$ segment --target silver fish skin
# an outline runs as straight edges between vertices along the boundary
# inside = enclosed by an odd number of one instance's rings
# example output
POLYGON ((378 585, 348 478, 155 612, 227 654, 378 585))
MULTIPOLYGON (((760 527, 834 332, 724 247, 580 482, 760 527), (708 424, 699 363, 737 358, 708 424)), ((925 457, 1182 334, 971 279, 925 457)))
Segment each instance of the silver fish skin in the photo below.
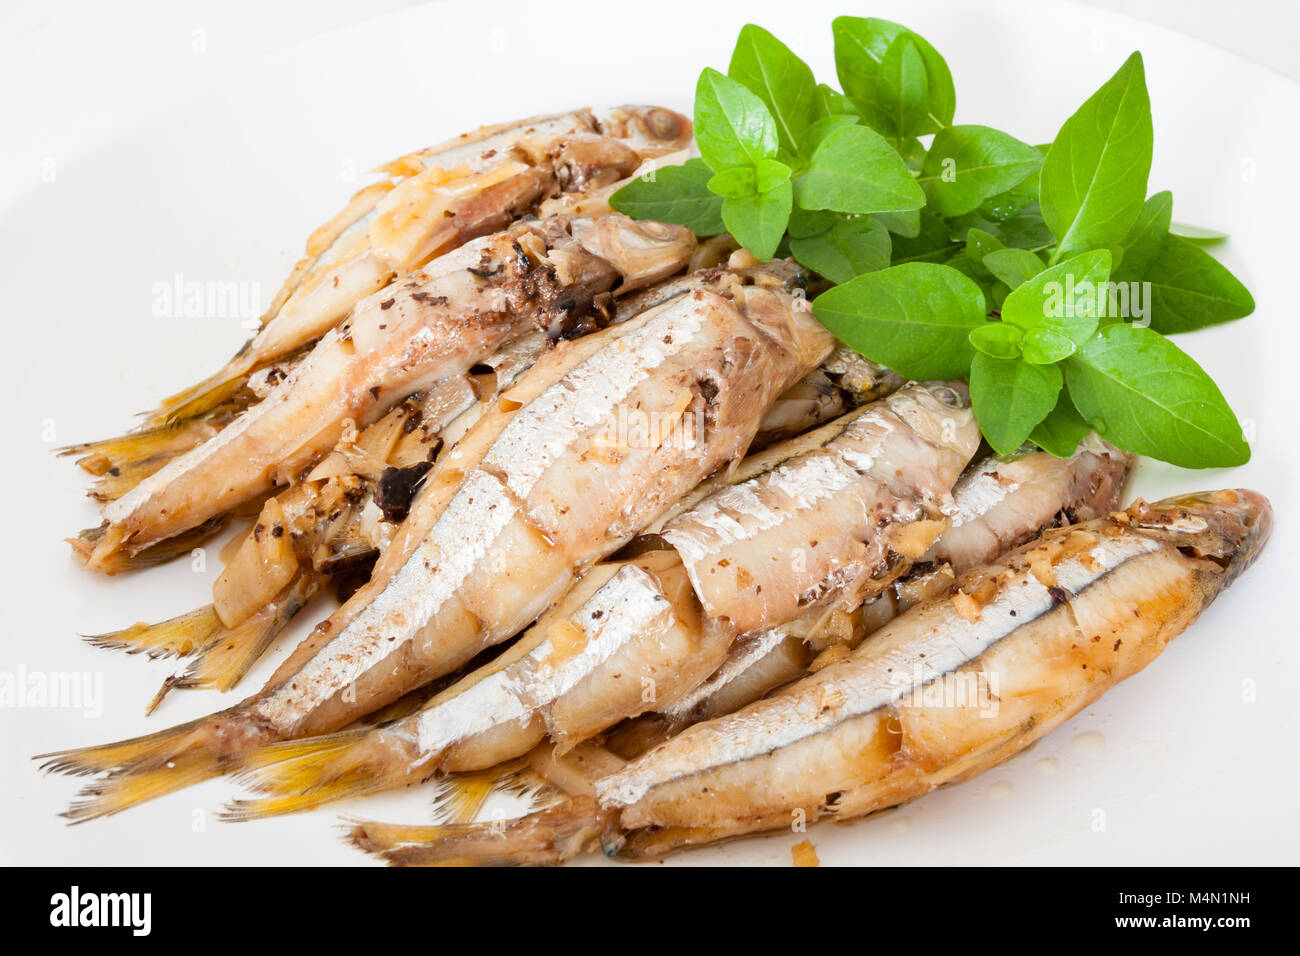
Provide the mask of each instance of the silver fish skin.
MULTIPOLYGON (((508 420, 484 419, 473 431, 497 432, 474 465, 464 472, 453 497, 389 579, 384 574, 403 552, 394 543, 366 594, 367 605, 336 630, 334 639, 254 706, 259 717, 287 737, 332 728, 359 706, 338 700, 343 689, 356 681, 361 700, 391 699, 411 686, 394 678, 391 660, 402 660, 398 673, 420 669, 425 680, 465 662, 481 649, 515 634, 564 591, 577 573, 621 545, 670 502, 716 468, 744 452, 765 409, 782 390, 830 351, 830 336, 781 289, 739 285, 721 292, 702 288, 630 322, 576 342, 570 352, 579 356, 556 381, 549 381, 563 360, 541 362, 514 389, 522 407, 501 412, 508 420), (602 445, 599 441, 626 409, 705 418, 698 440, 638 448, 602 445)), ((421 495, 433 500, 439 492, 434 480, 421 495)), ((419 529, 408 520, 407 539, 419 529)))
MULTIPOLYGON (((602 808, 618 812, 622 832, 656 828, 644 841, 655 851, 788 824, 791 812, 848 819, 902 802, 995 765, 1047 733, 1155 658, 1259 554, 1271 531, 1271 511, 1265 498, 1251 491, 1229 490, 1177 497, 1056 530, 960 577, 955 591, 917 605, 862 644, 850 657, 734 714, 695 725, 595 785, 602 808), (960 680, 997 688, 993 694, 949 695, 945 683, 960 680)), ((640 852, 633 836, 627 852, 640 852)))
MULTIPOLYGON (((444 147, 400 158, 382 169, 391 178, 360 190, 341 213, 310 236, 307 251, 264 315, 262 329, 216 374, 170 397, 145 416, 145 424, 123 435, 64 447, 59 455, 79 454, 78 465, 96 477, 88 493, 100 502, 116 500, 175 457, 201 444, 267 396, 275 382, 287 374, 322 335, 345 318, 367 294, 388 298, 384 287, 393 287, 418 266, 431 275, 440 256, 535 212, 548 219, 563 213, 571 218, 609 213, 608 197, 629 176, 650 166, 684 162, 692 128, 688 118, 659 107, 618 107, 599 119, 583 110, 504 125, 461 137, 444 147)), ((179 539, 161 547, 117 556, 115 571, 146 566, 187 550, 179 539)), ((77 544, 79 554, 88 554, 102 535, 101 529, 86 529, 77 544)))
MULTIPOLYGON (((366 430, 347 428, 341 441, 306 477, 266 503, 255 522, 265 529, 283 528, 280 538, 249 532, 225 561, 226 567, 214 584, 212 605, 147 627, 139 625, 87 638, 93 645, 161 656, 194 656, 184 674, 169 676, 149 707, 151 712, 171 690, 198 688, 232 689, 273 643, 273 639, 306 603, 300 596, 313 594, 340 570, 340 599, 350 596, 358 562, 387 550, 403 519, 401 502, 386 497, 386 481, 428 466, 441 449, 450 448, 554 342, 544 333, 535 330, 508 342, 464 376, 450 378, 408 399, 366 430)), ((641 300, 648 309, 654 302, 635 294, 614 309, 616 322, 633 317, 626 301, 641 300)))
POLYGON ((384 288, 392 280, 470 240, 501 229, 547 196, 598 189, 631 174, 645 159, 678 150, 690 140, 690 122, 683 117, 661 107, 618 107, 601 118, 583 109, 486 127, 387 163, 380 169, 392 178, 362 189, 335 218, 316 231, 307 242, 307 256, 298 263, 263 319, 263 328, 219 374, 163 404, 164 413, 174 415, 206 388, 230 382, 313 341, 342 320, 359 300, 384 288))
POLYGON ((959 507, 951 525, 923 561, 950 564, 957 575, 989 561, 1053 524, 1090 520, 1118 507, 1133 457, 1092 434, 1085 438, 1070 458, 1058 458, 1031 446, 1011 457, 990 456, 964 474, 953 493, 959 507))
POLYGON ((205 443, 173 460, 103 510, 109 526, 87 558, 88 567, 109 570, 118 551, 135 552, 190 528, 252 497, 299 477, 340 438, 346 420, 366 425, 407 395, 465 371, 508 339, 538 325, 557 335, 588 321, 594 298, 623 278, 636 282, 646 272, 658 277, 685 264, 694 240, 683 228, 637 223, 615 213, 597 225, 579 225, 583 239, 572 236, 573 222, 521 223, 501 234, 462 247, 427 276, 417 276, 362 302, 345 324, 329 332, 309 355, 261 402, 205 443), (647 248, 657 246, 660 256, 653 259, 647 248), (619 265, 638 270, 626 275, 619 265))
POLYGON ((751 633, 777 622, 791 621, 813 608, 834 604, 871 586, 893 551, 905 558, 918 559, 946 526, 953 483, 978 446, 979 434, 961 383, 914 384, 849 417, 842 430, 822 448, 805 454, 747 482, 724 489, 666 525, 660 536, 680 554, 708 617, 725 622, 737 634, 751 633), (899 534, 883 533, 896 523, 899 534))
POLYGON ((830 635, 787 627, 771 628, 738 645, 724 666, 696 690, 664 711, 675 727, 729 713, 802 676, 829 640, 849 649, 911 605, 952 585, 955 576, 992 559, 1061 522, 1092 520, 1118 507, 1132 457, 1094 436, 1087 437, 1072 456, 1064 460, 1029 447, 1011 457, 989 456, 967 469, 953 489, 955 509, 949 526, 912 569, 863 606, 851 608, 850 633, 830 635))
MULTIPOLYGON (((723 660, 738 634, 731 621, 711 618, 698 597, 696 579, 678 552, 670 548, 593 569, 506 653, 445 691, 408 718, 373 730, 321 739, 317 747, 301 739, 246 758, 243 778, 270 797, 235 804, 232 815, 241 818, 305 808, 336 797, 406 785, 441 771, 480 770, 523 755, 548 736, 560 754, 627 717, 670 704, 700 684, 723 660)), ((809 592, 831 601, 850 583, 854 594, 883 587, 902 565, 890 558, 898 547, 916 554, 928 547, 944 523, 936 518, 979 440, 963 390, 946 384, 913 385, 838 422, 824 443, 739 486, 724 488, 669 524, 666 535, 697 518, 712 523, 720 500, 731 500, 740 488, 775 511, 792 497, 807 504, 788 506, 778 533, 751 535, 741 556, 725 538, 722 553, 756 567, 787 560, 790 542, 817 552, 804 573, 794 570, 765 581, 773 623, 810 613, 809 592), (785 497, 774 503, 772 488, 785 497)))
MULTIPOLYGON (((281 523, 290 534, 298 561, 309 562, 312 572, 325 573, 387 548, 400 521, 394 519, 376 495, 387 468, 427 467, 439 449, 452 447, 506 389, 555 343, 548 335, 533 330, 507 342, 473 368, 470 374, 445 379, 426 391, 410 397, 373 426, 364 430, 346 429, 338 445, 312 471, 308 478, 276 496, 279 512, 263 523, 281 523)), ((291 572, 287 566, 267 567, 265 549, 250 536, 233 559, 245 569, 260 567, 260 582, 243 573, 231 579, 224 572, 214 585, 214 605, 224 627, 234 628, 276 595, 291 572)), ((589 244, 604 243, 605 254, 624 274, 653 275, 657 264, 644 258, 654 247, 620 229, 606 235, 586 234, 589 244), (624 236, 629 237, 627 254, 618 247, 624 236)), ((654 288, 619 299, 612 311, 611 324, 621 323, 699 284, 698 279, 661 282, 673 290, 656 296, 654 288)), ((100 635, 109 646, 123 634, 100 635)), ((135 640, 150 640, 150 633, 129 634, 135 640)))
POLYGON ((824 817, 847 821, 923 795, 936 787, 970 778, 1011 757, 1092 703, 1108 689, 1145 667, 1257 558, 1272 532, 1271 508, 1263 495, 1239 489, 1184 495, 1045 532, 1040 538, 960 577, 956 590, 913 607, 843 660, 737 713, 696 725, 630 761, 590 743, 576 760, 539 747, 527 764, 551 786, 550 805, 514 820, 421 827, 360 821, 349 832, 351 843, 396 865, 554 865, 596 848, 621 859, 641 859, 824 817), (953 691, 958 683, 977 688, 973 695, 953 691))
POLYGON ((603 564, 591 570, 503 654, 438 694, 411 715, 379 726, 276 745, 251 753, 242 762, 239 778, 266 796, 235 801, 225 817, 240 820, 307 809, 331 800, 410 785, 439 772, 478 771, 523 756, 549 735, 560 756, 623 717, 653 707, 656 697, 683 693, 705 677, 725 650, 720 637, 702 637, 698 607, 683 569, 670 552, 655 552, 629 561, 603 564))
POLYGON ((330 732, 461 666, 486 647, 506 640, 536 618, 592 564, 616 550, 667 506, 713 471, 742 455, 775 397, 829 354, 834 340, 777 277, 710 275, 700 288, 619 326, 558 345, 532 367, 434 468, 397 536, 376 565, 372 579, 297 648, 260 693, 225 711, 142 738, 49 755, 48 769, 66 772, 106 772, 68 812, 78 821, 102 816, 237 768, 241 755, 279 740, 330 732), (639 442, 620 441, 619 422, 630 410, 658 421, 639 442))
MULTIPOLYGON (((263 319, 263 328, 241 354, 242 364, 252 367, 289 352, 323 333, 346 315, 357 301, 383 287, 392 276, 395 265, 387 261, 382 250, 371 250, 371 230, 384 208, 394 206, 393 188, 397 183, 385 182, 366 187, 331 221, 315 231, 307 243, 308 255, 298 263, 263 319)), ((580 110, 485 127, 387 163, 383 169, 401 181, 430 170, 461 170, 475 177, 508 162, 511 148, 524 137, 589 132, 596 128, 596 119, 588 110, 580 110)))
MULTIPOLYGON (((534 629, 532 640, 542 662, 529 662, 526 673, 505 674, 520 706, 490 711, 490 722, 504 723, 500 714, 532 711, 532 730, 551 738, 560 754, 623 718, 670 706, 700 684, 719 665, 738 634, 734 628, 711 618, 698 596, 694 579, 678 551, 651 551, 614 571, 606 566, 598 589, 589 581, 534 629)), ((915 473, 926 472, 933 483, 913 490, 922 507, 903 507, 893 491, 886 492, 878 474, 868 469, 854 475, 862 498, 889 502, 890 519, 871 528, 875 565, 865 563, 853 573, 858 577, 885 578, 891 546, 910 536, 910 521, 936 510, 977 442, 971 427, 933 442, 934 431, 919 421, 925 414, 949 419, 960 410, 961 395, 946 386, 913 386, 900 395, 896 406, 910 409, 906 422, 884 403, 841 420, 822 446, 786 460, 786 488, 796 487, 802 475, 818 481, 825 469, 804 465, 829 454, 842 455, 848 446, 861 453, 863 436, 882 421, 912 433, 890 439, 892 450, 910 453, 915 473)), ((821 582, 792 573, 773 583, 772 606, 806 615, 798 599, 813 590, 828 590, 851 560, 862 560, 856 526, 849 522, 838 528, 826 523, 824 511, 805 510, 802 543, 817 540, 820 551, 841 557, 825 563, 826 576, 821 582)), ((798 515, 781 537, 759 537, 752 542, 759 562, 765 546, 799 538, 798 515)), ((721 490, 670 524, 670 528, 696 514, 709 514, 721 490)), ((433 753, 437 734, 426 734, 421 724, 420 753, 433 753)), ((524 734, 515 743, 523 746, 510 756, 522 755, 535 740, 524 734)), ((785 552, 771 552, 765 558, 786 558, 785 552)), ((445 709, 462 706, 447 698, 445 709)), ((762 476, 749 481, 761 486, 762 476)))

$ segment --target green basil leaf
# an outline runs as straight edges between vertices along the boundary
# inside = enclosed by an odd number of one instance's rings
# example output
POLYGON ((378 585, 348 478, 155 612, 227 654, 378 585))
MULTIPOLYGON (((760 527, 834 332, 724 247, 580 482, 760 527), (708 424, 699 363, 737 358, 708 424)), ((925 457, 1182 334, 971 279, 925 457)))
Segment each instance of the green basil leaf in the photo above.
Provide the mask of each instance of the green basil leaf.
POLYGON ((919 35, 896 23, 881 19, 840 16, 832 24, 837 72, 842 89, 868 124, 884 135, 901 138, 895 115, 891 112, 879 89, 881 65, 897 37, 906 34, 919 52, 926 71, 926 109, 940 127, 950 125, 955 111, 955 92, 950 71, 942 56, 919 35))
MULTIPOLYGON (((999 194, 990 197, 980 204, 977 210, 981 216, 998 223, 1008 219, 1033 205, 1036 211, 1039 188, 1039 174, 1041 162, 1038 168, 1019 184, 999 194)), ((1050 242, 1051 237, 1045 226, 1044 230, 1050 242)), ((1040 148, 1035 147, 1041 156, 1045 155, 1040 148)))
POLYGON ((791 239, 812 237, 825 232, 833 225, 837 218, 836 214, 822 210, 805 210, 796 206, 792 211, 787 229, 791 239))
POLYGON ((994 279, 981 267, 976 265, 964 255, 958 254, 942 261, 945 265, 958 271, 969 278, 977 284, 985 294, 986 303, 985 308, 986 314, 990 314, 997 308, 996 295, 999 288, 1006 288, 994 279))
POLYGON ((867 127, 855 125, 832 130, 820 143, 810 159, 807 169, 795 180, 795 193, 799 206, 808 209, 826 209, 847 213, 868 213, 893 212, 919 209, 925 205, 925 195, 899 155, 882 136, 867 127))
POLYGON ((1212 379, 1178 347, 1152 329, 1128 324, 1115 324, 1104 329, 1064 363, 1067 386, 1075 408, 1103 437, 1124 449, 1188 468, 1228 467, 1245 463, 1251 454, 1242 434, 1242 427, 1212 379))
POLYGON ((1032 365, 1022 361, 995 358, 978 351, 973 357, 969 379, 972 409, 985 438, 998 454, 1011 454, 1024 443, 1032 431, 1053 409, 1062 387, 1062 373, 1056 365, 1032 365))
POLYGON ((804 136, 804 140, 808 145, 810 152, 814 152, 824 139, 832 132, 843 127, 857 125, 857 120, 855 116, 836 114, 819 119, 809 127, 804 136))
POLYGON ((1020 329, 1002 322, 987 322, 969 332, 969 340, 976 350, 994 358, 1003 359, 1014 359, 1020 357, 1023 334, 1020 329))
POLYGON ((1000 313, 1001 309, 1006 297, 1011 291, 1010 287, 1000 280, 993 279, 989 291, 989 296, 991 304, 990 311, 996 310, 1000 313))
POLYGON ((1049 328, 1034 328, 1025 333, 1022 351, 1022 356, 1025 362, 1036 365, 1045 365, 1058 363, 1076 352, 1078 346, 1074 340, 1062 333, 1049 328))
POLYGON ((966 257, 971 263, 977 275, 991 276, 992 274, 984 264, 985 257, 993 252, 1002 250, 1004 246, 995 236, 981 229, 972 227, 966 231, 966 257))
POLYGON ((1044 270, 1044 264, 1038 256, 1028 250, 1015 248, 1004 248, 990 251, 984 255, 982 261, 985 268, 994 276, 1014 290, 1044 270))
POLYGON ((978 212, 951 219, 953 227, 961 230, 976 227, 995 235, 1006 247, 1028 249, 1034 251, 1042 250, 1054 245, 1054 238, 1042 218, 1036 200, 1001 219, 991 220, 978 212))
POLYGON ((1012 291, 1002 304, 1002 320, 1025 330, 1043 329, 1066 338, 1078 347, 1096 331, 1101 313, 1106 312, 1104 293, 1110 270, 1110 253, 1106 250, 1098 250, 1077 256, 1042 271, 1012 291))
POLYGON ((761 159, 754 166, 754 177, 756 190, 761 193, 767 193, 791 180, 792 173, 791 167, 777 160, 769 159, 761 159))
POLYGON ((695 94, 695 138, 704 161, 716 172, 738 166, 752 165, 759 159, 772 157, 778 147, 776 123, 767 107, 759 97, 742 84, 710 68, 706 68, 700 75, 695 94))
POLYGON ((926 147, 918 138, 909 138, 901 141, 898 145, 898 151, 911 171, 919 175, 922 163, 926 154, 926 147))
POLYGON ((771 33, 759 26, 747 24, 740 31, 728 70, 728 75, 743 84, 763 101, 775 121, 780 145, 792 153, 806 152, 803 135, 816 118, 816 84, 811 68, 771 33))
POLYGON ((1149 102, 1140 53, 1134 53, 1108 81, 1064 123, 1045 159, 1040 178, 1040 203, 1044 220, 1058 240, 1055 261, 1086 250, 1119 245, 1142 209, 1151 162, 1153 137, 1149 102))
POLYGON ((1224 241, 1229 238, 1228 234, 1220 231, 1181 222, 1171 222, 1169 228, 1170 232, 1197 244, 1212 244, 1224 241))
POLYGON ((921 231, 921 210, 917 209, 903 212, 892 212, 875 214, 875 218, 879 221, 893 234, 911 239, 917 238, 921 231))
POLYGON ((1146 316, 1129 307, 1134 317, 1148 320, 1151 327, 1162 334, 1182 333, 1242 318, 1254 311, 1255 303, 1250 293, 1229 269, 1203 249, 1186 239, 1172 234, 1165 236, 1158 252, 1141 273, 1130 273, 1127 262, 1120 273, 1126 281, 1150 283, 1146 286, 1131 287, 1130 296, 1144 288, 1148 291, 1146 316))
MULTIPOLYGON (((941 262, 950 259, 963 249, 961 243, 953 239, 947 223, 941 218, 927 211, 922 211, 918 218, 918 230, 916 236, 906 236, 895 233, 893 244, 893 260, 895 264, 920 261, 941 262)), ((878 215, 882 222, 886 218, 878 215)))
POLYGON ((848 98, 833 88, 824 83, 817 85, 814 95, 814 114, 817 119, 839 115, 847 115, 856 120, 860 118, 856 109, 848 98))
POLYGON ((739 166, 717 172, 709 181, 708 186, 709 190, 717 195, 729 198, 738 198, 754 194, 759 191, 756 185, 755 167, 751 166, 739 166))
POLYGON ((886 268, 890 265, 891 243, 888 231, 876 220, 866 216, 850 218, 836 216, 829 229, 818 234, 802 238, 791 238, 790 244, 791 252, 797 261, 835 283, 845 283, 856 276, 886 268))
POLYGON ((712 236, 726 231, 721 218, 722 198, 709 190, 708 185, 713 173, 701 159, 691 159, 682 165, 661 167, 634 180, 614 193, 609 200, 612 208, 633 218, 654 220, 686 226, 700 236, 712 236))
POLYGON ((957 216, 976 210, 986 199, 1003 194, 1023 182, 1036 171, 1042 162, 1042 156, 1036 149, 1001 131, 985 126, 963 125, 947 127, 936 135, 922 165, 920 182, 934 208, 944 216, 957 216))
POLYGON ((1067 392, 1063 390, 1059 395, 1055 408, 1031 432, 1030 439, 1042 449, 1059 458, 1068 458, 1072 456, 1080 443, 1092 430, 1079 414, 1071 402, 1067 392))
POLYGON ((1124 251, 1123 268, 1116 268, 1117 277, 1126 274, 1130 277, 1141 277, 1160 250, 1169 231, 1172 211, 1172 192, 1162 191, 1147 199, 1134 223, 1120 244, 1124 251))
POLYGON ((891 116, 896 137, 906 139, 938 131, 940 127, 929 113, 928 99, 929 89, 926 67, 917 44, 908 33, 901 33, 892 41, 881 62, 878 74, 878 95, 883 108, 891 116))
POLYGON ((767 260, 773 257, 785 233, 792 207, 792 186, 787 182, 770 191, 740 198, 727 198, 723 200, 721 215, 728 231, 759 260, 767 260))
POLYGON ((905 377, 922 380, 960 377, 966 374, 974 351, 968 339, 970 330, 985 322, 983 291, 970 279, 950 267, 916 261, 863 275, 820 294, 812 305, 815 316, 843 342, 866 357, 884 364, 905 377))

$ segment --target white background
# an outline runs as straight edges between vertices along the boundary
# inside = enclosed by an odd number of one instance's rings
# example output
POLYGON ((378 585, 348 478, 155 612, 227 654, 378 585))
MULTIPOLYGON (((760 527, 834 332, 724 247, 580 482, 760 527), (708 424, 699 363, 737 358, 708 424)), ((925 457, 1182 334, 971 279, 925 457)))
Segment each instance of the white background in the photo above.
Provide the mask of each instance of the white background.
MULTIPOLYGON (((405 0, 205 0, 133 0, 127 3, 104 3, 93 0, 44 0, 38 3, 6 3, 0 16, 0 78, 3 82, 4 130, 0 132, 0 200, 22 192, 41 177, 42 162, 71 155, 162 104, 182 98, 187 88, 215 82, 244 63, 319 34, 418 4, 405 0)), ((1280 0, 1087 0, 1084 5, 1121 12, 1138 20, 1169 27, 1300 80, 1300 2, 1280 0)), ((750 15, 748 3, 709 4, 732 7, 738 20, 750 15)), ((843 3, 842 10, 869 15, 870 4, 843 3)), ((976 6, 995 4, 997 0, 981 0, 976 6)))
MULTIPOLYGON (((1156 663, 1023 756, 973 781, 852 827, 817 827, 812 835, 823 861, 890 864, 945 862, 1107 863, 1294 862, 1300 842, 1295 812, 1298 681, 1294 575, 1296 486, 1295 173, 1300 105, 1295 79, 1300 16, 1295 3, 1096 2, 1246 56, 1265 70, 1172 32, 1087 7, 1052 3, 799 3, 800 21, 787 4, 697 5, 659 16, 677 0, 625 10, 608 23, 538 3, 526 17, 498 16, 506 42, 496 43, 465 6, 410 13, 399 0, 328 0, 310 3, 10 3, 0 17, 0 300, 6 332, 1 383, 8 441, 0 488, 6 508, 0 669, 84 670, 104 675, 104 715, 34 709, 0 711, 0 863, 364 863, 333 837, 336 812, 234 827, 209 821, 232 788, 217 781, 110 820, 68 830, 56 817, 76 786, 35 774, 31 753, 141 733, 215 709, 210 694, 180 695, 148 722, 140 709, 169 668, 88 648, 74 636, 165 617, 205 602, 212 575, 177 565, 109 582, 76 570, 59 538, 96 521, 74 466, 49 454, 52 443, 116 433, 157 397, 213 369, 246 335, 236 322, 151 317, 151 287, 174 277, 257 281, 265 301, 298 253, 304 236, 355 188, 350 172, 483 122, 578 104, 657 99, 685 109, 695 73, 705 63, 722 66, 738 25, 749 17, 769 25, 829 78, 829 17, 840 12, 883 15, 913 25, 946 54, 957 80, 959 122, 989 122, 1039 143, 1135 47, 1143 48, 1157 121, 1153 189, 1173 187, 1177 217, 1233 232, 1221 254, 1252 288, 1260 308, 1247 322, 1183 339, 1258 431, 1251 465, 1229 473, 1188 474, 1162 466, 1145 467, 1137 489, 1148 496, 1231 482, 1267 492, 1279 510, 1276 537, 1264 560, 1156 663)), ((789 864, 789 834, 677 859, 789 864)), ((413 793, 345 808, 380 817, 426 819, 428 794, 413 793)))

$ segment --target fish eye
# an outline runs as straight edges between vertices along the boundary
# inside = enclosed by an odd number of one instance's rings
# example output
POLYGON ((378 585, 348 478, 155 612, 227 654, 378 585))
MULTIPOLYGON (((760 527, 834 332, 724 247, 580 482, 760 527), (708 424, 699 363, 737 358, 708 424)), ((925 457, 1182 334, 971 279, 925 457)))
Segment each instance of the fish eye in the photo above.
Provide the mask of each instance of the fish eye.
POLYGON ((667 239, 671 234, 671 229, 665 224, 650 220, 636 222, 637 231, 651 239, 667 239))
POLYGON ((947 386, 936 386, 931 389, 931 393, 942 402, 951 407, 958 407, 961 403, 960 397, 955 390, 947 386))
POLYGON ((668 110, 660 109, 654 109, 645 115, 646 127, 653 136, 663 140, 674 139, 679 135, 677 119, 675 115, 668 110))

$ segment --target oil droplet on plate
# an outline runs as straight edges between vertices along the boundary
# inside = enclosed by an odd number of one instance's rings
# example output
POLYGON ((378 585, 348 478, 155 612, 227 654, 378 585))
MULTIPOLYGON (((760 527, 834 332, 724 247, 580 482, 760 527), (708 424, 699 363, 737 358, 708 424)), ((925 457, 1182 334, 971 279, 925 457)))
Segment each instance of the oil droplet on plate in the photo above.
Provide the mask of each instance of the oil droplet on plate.
POLYGON ((987 791, 990 797, 997 799, 1007 798, 1013 791, 1012 783, 1004 780, 995 782, 989 786, 987 791))
POLYGON ((1059 763, 1057 759, 1053 757, 1046 757, 1036 762, 1035 767, 1038 772, 1044 775, 1055 775, 1059 770, 1059 763))
POLYGON ((1080 756, 1095 757, 1101 756, 1105 752, 1106 742, 1102 734, 1092 731, 1079 734, 1072 741, 1070 747, 1072 753, 1080 756))
POLYGON ((910 819, 903 817, 898 817, 890 821, 889 826, 892 831, 899 833, 905 833, 910 831, 912 827, 910 819))

